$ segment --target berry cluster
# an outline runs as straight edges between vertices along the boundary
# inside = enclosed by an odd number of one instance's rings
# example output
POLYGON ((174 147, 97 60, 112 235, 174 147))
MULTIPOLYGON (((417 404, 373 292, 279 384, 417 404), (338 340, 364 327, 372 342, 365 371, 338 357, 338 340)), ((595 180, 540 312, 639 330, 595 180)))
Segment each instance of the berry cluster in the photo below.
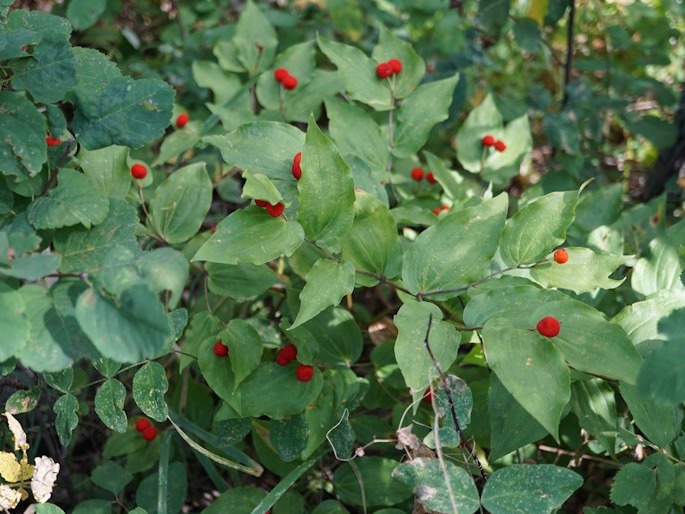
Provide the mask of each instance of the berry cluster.
POLYGON ((494 147, 497 151, 501 152, 505 151, 507 147, 505 143, 500 140, 496 140, 493 135, 488 134, 481 139, 481 142, 484 147, 494 147))
POLYGON ((302 152, 298 152, 294 157, 291 169, 293 177, 297 180, 301 180, 300 179, 302 175, 302 171, 300 165, 302 154, 302 152))
POLYGON ((152 426, 147 418, 141 417, 136 422, 135 427, 137 431, 141 433, 142 437, 147 441, 151 441, 155 439, 157 435, 157 429, 153 426, 152 426))
POLYGON ((130 173, 133 178, 137 180, 141 180, 145 178, 147 174, 147 169, 145 165, 138 163, 133 165, 132 165, 130 169, 130 173))
POLYGON ((399 74, 402 70, 402 62, 398 59, 394 58, 382 63, 378 64, 376 68, 376 73, 379 79, 385 79, 390 77, 393 75, 399 74))
POLYGON ((255 204, 266 209, 269 215, 273 217, 277 217, 281 216, 284 210, 284 203, 271 204, 263 200, 255 200, 255 204))
POLYGON ((177 128, 181 128, 185 127, 189 120, 190 119, 188 114, 186 113, 180 113, 176 119, 176 126, 177 128))
POLYGON ((281 84, 284 89, 288 90, 292 90, 296 88, 298 83, 297 77, 291 76, 287 69, 283 68, 277 68, 274 72, 274 76, 275 80, 281 84))
MULTIPOLYGON (((421 181, 424 177, 424 170, 420 167, 414 167, 411 171, 411 178, 415 181, 421 181)), ((429 171, 429 172, 425 173, 425 177, 427 182, 433 184, 437 182, 433 173, 429 171)))
MULTIPOLYGON (((280 349, 276 356, 276 362, 281 366, 286 366, 297 358, 297 348, 294 344, 290 343, 280 349)), ((314 368, 308 365, 298 364, 298 365, 295 371, 295 375, 298 380, 302 382, 308 382, 314 377, 314 368)))
POLYGON ((47 136, 46 139, 46 143, 48 147, 51 147, 58 146, 62 143, 60 138, 52 138, 51 136, 47 136))
POLYGON ((215 356, 220 357, 227 357, 229 353, 229 348, 220 341, 217 341, 214 346, 213 351, 215 356))
POLYGON ((553 258, 556 263, 560 264, 564 264, 569 260, 569 256, 567 251, 562 248, 557 250, 553 253, 553 258))

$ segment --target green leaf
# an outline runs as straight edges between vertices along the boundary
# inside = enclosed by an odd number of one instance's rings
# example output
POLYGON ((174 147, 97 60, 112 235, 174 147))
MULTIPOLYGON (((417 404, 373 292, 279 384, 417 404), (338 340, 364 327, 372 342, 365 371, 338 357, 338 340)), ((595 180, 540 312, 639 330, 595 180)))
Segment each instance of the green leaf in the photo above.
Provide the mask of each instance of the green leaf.
POLYGON ((672 405, 679 404, 685 400, 685 376, 680 368, 673 363, 680 363, 685 355, 685 339, 679 338, 667 341, 652 351, 646 359, 640 370, 637 382, 638 389, 643 397, 656 399, 659 403, 672 405))
POLYGON ((265 265, 256 265, 248 263, 239 263, 235 265, 230 265, 211 263, 207 263, 204 268, 208 275, 208 285, 211 292, 237 299, 248 299, 253 298, 265 292, 270 288, 280 284, 281 280, 273 270, 265 265))
POLYGON ((507 147, 505 151, 501 152, 491 149, 487 153, 482 176, 483 180, 504 184, 511 178, 517 175, 521 172, 521 165, 524 160, 531 151, 533 143, 529 121, 527 114, 513 120, 505 127, 502 138, 507 147))
POLYGON ((325 99, 326 111, 329 118, 329 130, 332 138, 343 156, 356 156, 368 163, 372 170, 372 176, 378 180, 386 179, 385 172, 389 155, 387 138, 383 137, 379 126, 370 115, 357 105, 333 97, 325 99))
POLYGON ((221 332, 218 339, 229 348, 229 357, 234 378, 234 390, 259 366, 263 350, 261 337, 255 328, 245 320, 235 319, 230 321, 226 329, 221 332))
POLYGON ((565 359, 570 365, 578 370, 620 380, 633 385, 636 381, 642 359, 621 327, 606 321, 600 312, 584 303, 569 299, 560 301, 551 301, 537 308, 530 316, 530 328, 534 327, 539 320, 547 316, 555 317, 560 322, 561 330, 558 336, 550 339, 551 343, 563 353, 565 359))
MULTIPOLYGON (((225 71, 216 62, 194 60, 192 64, 193 77, 198 86, 211 89, 214 96, 214 102, 219 105, 225 106, 229 101, 233 100, 231 104, 236 107, 241 111, 251 112, 251 102, 249 89, 243 86, 240 80, 235 74, 225 71), (239 94, 238 95, 234 101, 235 94, 239 94)), ((219 41, 219 45, 227 41, 219 41)))
POLYGON ((572 408, 578 419, 580 426, 599 441, 606 450, 613 455, 615 451, 616 438, 618 430, 616 404, 613 389, 603 379, 590 379, 588 380, 579 380, 572 383, 572 408))
POLYGON ((327 439, 332 448, 337 459, 347 459, 352 458, 354 451, 354 444, 356 440, 356 435, 354 429, 349 421, 349 411, 345 409, 341 418, 327 434, 327 439))
POLYGON ((98 388, 94 400, 96 412, 104 424, 111 429, 121 433, 125 432, 127 428, 127 416, 123 409, 126 397, 126 390, 123 384, 119 381, 115 379, 108 379, 98 388))
POLYGON ((31 101, 21 94, 7 91, 0 91, 0 111, 3 121, 0 125, 0 153, 4 156, 0 163, 0 172, 5 175, 17 177, 21 181, 38 174, 47 159, 45 140, 45 123, 42 116, 31 101))
POLYGON ((274 205, 282 201, 281 194, 271 180, 266 175, 259 173, 253 173, 246 169, 242 174, 245 181, 243 188, 241 197, 246 198, 262 200, 274 205))
POLYGON ((76 309, 76 318, 82 328, 102 355, 119 362, 138 362, 144 359, 157 357, 165 348, 171 334, 169 319, 162 305, 154 294, 144 286, 138 285, 125 290, 116 302, 104 297, 94 289, 88 289, 79 297, 76 309))
POLYGON ((127 147, 110 146, 99 150, 89 151, 85 149, 80 150, 78 156, 81 168, 94 186, 102 195, 109 197, 124 198, 128 192, 132 181, 127 160, 129 151, 127 147))
MULTIPOLYGON (((403 99, 412 94, 424 77, 426 69, 424 61, 416 52, 410 43, 401 40, 395 36, 391 30, 379 23, 379 40, 373 51, 372 56, 376 63, 386 62, 391 59, 395 58, 400 60, 402 64, 402 72, 392 78, 394 94, 396 98, 403 99)), ((442 106, 445 104, 436 99, 436 105, 442 106)), ((382 83, 387 81, 376 78, 376 80, 382 83)))
POLYGON ((333 251, 337 251, 342 241, 350 231, 353 222, 355 197, 353 180, 349 168, 330 139, 323 134, 312 118, 309 123, 301 160, 302 177, 298 182, 300 205, 298 212, 298 220, 304 230, 306 237, 333 251))
POLYGON ((58 186, 47 194, 34 200, 30 205, 27 212, 30 223, 38 229, 52 229, 74 225, 80 223, 88 229, 103 222, 108 213, 109 205, 108 199, 99 193, 87 176, 72 169, 61 169, 58 175, 58 186))
POLYGON ((461 176, 451 170, 446 166, 444 161, 428 151, 424 151, 423 154, 429 169, 433 172, 436 179, 443 188, 448 197, 455 199, 461 198, 464 193, 463 188, 460 184, 463 184, 464 180, 461 176))
POLYGON ((138 219, 135 209, 129 204, 123 200, 110 198, 110 209, 104 222, 88 230, 84 228, 70 229, 63 229, 55 233, 54 240, 55 250, 62 254, 62 264, 59 270, 64 273, 92 273, 96 271, 102 266, 106 256, 112 248, 121 247, 137 250, 138 246, 135 236, 138 219))
MULTIPOLYGON (((168 507, 167 513, 179 513, 186 500, 188 489, 188 481, 186 464, 177 461, 170 464, 166 475, 168 482, 164 499, 168 507)), ((150 514, 163 514, 157 509, 160 478, 160 472, 155 472, 145 477, 140 483, 136 491, 136 503, 143 508, 150 514)))
POLYGON ((38 404, 41 393, 40 388, 36 386, 26 390, 18 390, 11 394, 7 399, 5 404, 4 411, 13 414, 19 414, 32 411, 38 404))
POLYGON ((29 59, 23 59, 13 66, 12 87, 17 90, 27 90, 36 102, 48 104, 63 100, 67 91, 77 84, 76 77, 77 61, 71 49, 69 42, 61 37, 57 37, 48 33, 36 47, 29 59))
POLYGON ((493 514, 514 514, 524 512, 528 514, 550 514, 557 511, 573 492, 582 486, 583 478, 576 473, 565 468, 547 464, 520 464, 509 466, 498 470, 490 477, 483 490, 482 497, 482 505, 493 514))
POLYGON ((43 378, 49 386, 63 393, 68 392, 72 386, 74 378, 74 373, 73 366, 57 372, 47 372, 43 373, 43 378))
POLYGON ((96 485, 110 492, 116 496, 123 490, 125 486, 133 480, 133 476, 120 465, 113 461, 107 460, 95 468, 91 475, 91 481, 96 485))
POLYGON ((570 374, 561 352, 551 344, 549 339, 540 336, 537 332, 516 328, 505 319, 495 318, 486 323, 483 329, 484 348, 488 365, 515 399, 557 440, 560 420, 564 408, 570 398, 570 374))
POLYGON ((254 75, 270 66, 278 44, 277 34, 267 18, 252 1, 248 1, 242 11, 235 29, 235 33, 232 41, 235 46, 237 59, 250 75, 254 75))
POLYGON ((662 405, 640 394, 638 387, 633 385, 623 383, 619 385, 621 394, 629 408, 635 423, 648 440, 661 447, 666 447, 680 434, 683 417, 683 410, 681 406, 674 406, 662 405))
POLYGON ((336 495, 343 503, 353 505, 362 505, 363 503, 360 487, 364 488, 366 503, 366 507, 391 506, 401 502, 412 496, 411 488, 399 481, 393 479, 391 475, 393 470, 397 465, 397 461, 393 459, 374 457, 367 457, 355 461, 358 473, 354 473, 349 463, 344 464, 337 469, 332 477, 336 495), (361 476, 361 481, 358 480, 357 476, 361 476))
POLYGON ((354 47, 324 39, 317 35, 317 42, 321 50, 337 67, 350 98, 368 105, 378 111, 386 111, 393 108, 391 92, 385 80, 379 79, 376 74, 376 62, 368 57, 360 50, 354 47))
POLYGON ((134 148, 138 148, 160 137, 170 121, 174 94, 172 87, 161 80, 149 79, 134 80, 129 77, 113 78, 97 96, 80 97, 77 102, 77 109, 73 124, 73 129, 80 144, 91 151, 115 144, 134 148))
POLYGON ((133 379, 132 388, 133 397, 136 403, 143 413, 160 423, 166 421, 168 413, 168 409, 164 397, 165 393, 169 388, 165 368, 160 364, 156 362, 148 362, 137 371, 133 379))
POLYGON ((566 239, 566 230, 573 221, 579 194, 576 190, 567 192, 556 192, 545 195, 535 200, 518 211, 507 223, 502 234, 500 249, 500 254, 506 265, 513 266, 537 262, 566 239))
POLYGON ((570 260, 563 264, 557 264, 550 255, 549 262, 531 269, 531 277, 545 287, 553 287, 567 289, 579 294, 593 291, 598 288, 607 289, 613 289, 622 284, 625 279, 617 280, 608 277, 620 266, 624 265, 630 260, 630 256, 620 256, 597 252, 587 248, 570 248, 566 248, 570 260))
POLYGON ((407 385, 411 389, 414 399, 418 399, 424 392, 430 381, 436 376, 438 372, 425 347, 425 336, 432 316, 429 338, 429 343, 434 356, 443 369, 447 369, 456 358, 460 337, 451 324, 441 321, 443 317, 442 312, 435 304, 424 302, 411 302, 403 305, 393 319, 398 331, 398 335, 395 344, 395 357, 407 385))
POLYGON ((318 260, 307 274, 305 286, 299 296, 300 300, 300 309, 290 329, 294 328, 313 318, 329 306, 336 306, 345 295, 351 294, 354 289, 354 267, 352 263, 346 262, 337 262, 324 258, 318 260))
POLYGON ((201 514, 223 514, 230 510, 231 514, 251 514, 255 505, 259 504, 266 494, 264 490, 257 487, 236 487, 238 488, 229 489, 214 500, 212 504, 203 510, 201 514))
POLYGON ((576 155, 580 153, 581 134, 577 119, 567 112, 561 112, 559 113, 547 113, 543 118, 543 130, 553 147, 562 150, 567 154, 572 155, 576 155))
POLYGON ((55 427, 59 439, 62 446, 68 446, 71 440, 73 430, 77 427, 79 419, 78 416, 79 407, 77 399, 72 394, 68 393, 59 397, 55 402, 53 406, 53 410, 56 414, 55 427))
POLYGON ((645 255, 637 261, 631 279, 631 284, 634 290, 646 296, 665 289, 685 288, 680 281, 680 276, 685 268, 685 259, 680 253, 685 237, 685 220, 669 227, 666 231, 650 241, 645 255))
MULTIPOLYGON (((455 74, 453 77, 421 85, 415 92, 406 98, 398 110, 397 119, 397 126, 394 138, 393 154, 401 158, 410 156, 420 150, 428 140, 429 133, 436 124, 447 119, 449 115, 449 108, 452 102, 453 94, 459 77, 455 74)), ((404 71, 400 75, 404 75, 404 71)))
POLYGON ((284 421, 273 421, 270 425, 269 434, 271 442, 278 453, 279 457, 286 462, 290 462, 299 459, 307 445, 309 434, 309 427, 306 419, 303 414, 297 414, 284 421))
MULTIPOLYGON (((436 396, 433 401, 441 421, 438 435, 440 443, 443 447, 459 447, 461 443, 461 437, 459 431, 456 430, 454 421, 450 413, 453 404, 460 431, 465 430, 471 422, 471 415, 473 407, 473 396, 471 390, 467 385, 465 381, 454 375, 446 375, 451 399, 451 403, 441 381, 434 386, 436 396)), ((431 433, 431 437, 435 439, 434 433, 431 433)))
POLYGON ((478 510, 480 506, 479 494, 472 477, 466 470, 457 466, 451 461, 444 461, 445 470, 436 458, 419 457, 409 462, 402 463, 393 470, 392 476, 413 488, 417 501, 429 509, 441 512, 457 511, 461 514, 472 514, 478 510))
POLYGON ((511 394, 493 372, 491 376, 488 397, 488 413, 490 420, 490 447, 489 460, 492 462, 520 448, 526 444, 542 439, 548 434, 547 430, 531 416, 511 394))
POLYGON ((36 510, 37 514, 65 514, 63 510, 55 505, 48 503, 42 504, 36 504, 36 510))
POLYGON ((487 95, 483 102, 473 109, 457 133, 456 142, 458 160, 466 170, 475 173, 481 172, 487 149, 482 146, 481 139, 488 134, 500 140, 503 134, 502 126, 503 120, 491 95, 487 95))
POLYGON ((31 333, 32 327, 29 320, 29 313, 22 296, 18 291, 6 290, 0 287, 0 331, 3 335, 3 343, 0 347, 0 362, 4 361, 15 355, 20 358, 22 357, 21 351, 29 340, 31 333))
POLYGON ((622 327, 629 337, 634 345, 639 345, 644 341, 655 339, 666 339, 667 336, 659 326, 659 322, 673 313, 676 309, 685 308, 685 290, 668 290, 654 294, 650 299, 628 305, 613 318, 612 322, 622 327))
POLYGON ((111 61, 102 53, 96 49, 76 47, 72 49, 77 61, 77 85, 67 93, 67 98, 78 105, 94 102, 98 96, 104 93, 108 87, 113 81, 122 77, 122 75, 115 63, 111 61))
POLYGON ((496 40, 508 20, 510 5, 510 0, 481 0, 478 5, 478 11, 475 22, 477 27, 489 35, 488 40, 496 40))
POLYGON ((354 220, 352 228, 341 244, 341 254, 343 259, 352 263, 356 268, 391 278, 399 273, 398 257, 401 253, 397 231, 397 226, 393 216, 384 204, 368 193, 357 190, 356 195, 354 220))
POLYGON ((443 217, 433 226, 422 232, 407 250, 403 264, 402 277, 408 290, 414 293, 438 292, 464 287, 482 277, 485 273, 496 251, 506 215, 508 195, 502 194, 476 206, 467 208, 443 217))
POLYGON ((72 24, 75 30, 84 30, 94 25, 105 11, 107 6, 107 0, 70 0, 66 13, 67 17, 72 24))
POLYGON ((611 489, 611 501, 617 505, 633 505, 638 507, 642 510, 648 508, 650 498, 657 486, 656 481, 656 473, 647 466, 632 462, 627 464, 621 468, 614 478, 614 482, 611 489))
POLYGON ((244 262, 260 265, 275 259, 284 254, 289 257, 304 241, 304 232, 302 226, 294 221, 286 221, 281 217, 275 218, 271 216, 263 209, 256 206, 252 206, 234 212, 217 225, 215 233, 200 248, 193 258, 192 261, 206 261, 224 264, 236 264, 244 262))
POLYGON ((200 345, 196 356, 198 365, 206 382, 218 397, 226 402, 230 402, 233 397, 234 391, 234 377, 232 369, 232 364, 229 358, 221 357, 217 357, 214 353, 213 348, 219 337, 211 335, 207 337, 200 345))
POLYGON ((151 220, 168 243, 178 244, 186 241, 195 235, 200 228, 211 205, 212 195, 212 183, 207 172, 205 163, 193 163, 175 171, 157 187, 150 201, 151 220))

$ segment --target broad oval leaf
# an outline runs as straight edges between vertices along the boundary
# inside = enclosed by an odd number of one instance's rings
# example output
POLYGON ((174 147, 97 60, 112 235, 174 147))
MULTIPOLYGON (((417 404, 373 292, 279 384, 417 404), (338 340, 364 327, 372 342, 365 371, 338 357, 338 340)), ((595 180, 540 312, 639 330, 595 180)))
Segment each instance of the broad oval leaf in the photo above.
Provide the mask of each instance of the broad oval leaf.
POLYGON ((206 261, 224 264, 236 264, 244 262, 260 265, 277 258, 283 254, 290 256, 304 242, 304 231, 301 225, 294 221, 285 221, 282 217, 276 218, 271 216, 263 209, 256 206, 252 206, 234 212, 217 225, 215 233, 200 248, 193 258, 192 261, 206 261))
POLYGON ((681 367, 673 364, 685 362, 685 341, 682 337, 667 341, 655 349, 649 354, 640 370, 637 383, 640 392, 646 397, 653 398, 660 403, 674 405, 685 401, 685 375, 681 367))
POLYGON ((114 431, 122 433, 126 431, 127 427, 127 416, 123 409, 126 397, 126 389, 122 383, 118 380, 111 378, 103 383, 98 389, 95 395, 94 401, 96 413, 105 425, 114 431))
POLYGON ((234 378, 234 389, 258 367, 260 363, 263 349, 261 337, 257 331, 251 324, 244 320, 239 319, 235 319, 230 321, 225 330, 223 330, 219 336, 219 340, 229 348, 229 357, 234 378))
POLYGON ((133 379, 132 386, 132 391, 134 400, 143 413, 155 420, 159 422, 163 422, 167 419, 168 409, 164 396, 169 387, 165 369, 162 365, 156 362, 148 362, 136 372, 133 379))
POLYGON ((337 469, 333 476, 333 483, 336 494, 344 503, 353 505, 382 506, 392 506, 412 496, 412 489, 398 480, 392 478, 392 471, 397 465, 397 461, 393 459, 376 457, 366 457, 356 461, 357 473, 355 474, 349 464, 344 464, 337 469), (364 502, 357 476, 362 476, 366 502, 364 502))
POLYGON ((481 139, 486 135, 491 135, 497 139, 501 138, 503 133, 502 125, 503 121, 492 96, 488 94, 480 104, 470 112, 467 118, 457 133, 456 142, 458 160, 466 170, 475 173, 481 172, 483 167, 486 154, 481 139))
POLYGON ((4 290, 0 285, 0 331, 3 335, 3 344, 0 345, 0 362, 5 361, 16 354, 21 358, 21 350, 29 340, 32 329, 25 303, 20 292, 13 290, 4 290))
MULTIPOLYGON (((423 79, 426 71, 426 66, 423 60, 418 54, 411 44, 398 38, 395 34, 384 25, 379 23, 379 39, 377 44, 374 48, 372 54, 373 59, 378 63, 385 62, 394 58, 399 60, 402 64, 402 72, 392 78, 394 95, 396 98, 403 99, 412 94, 423 79)), ((435 105, 443 105, 437 98, 435 105)), ((382 83, 386 81, 376 78, 377 81, 382 83)))
POLYGON ((47 158, 45 143, 45 123, 42 116, 33 103, 20 93, 5 91, 0 91, 0 111, 4 122, 0 125, 0 154, 4 155, 0 163, 0 170, 5 175, 14 176, 21 180, 37 175, 40 171, 47 158))

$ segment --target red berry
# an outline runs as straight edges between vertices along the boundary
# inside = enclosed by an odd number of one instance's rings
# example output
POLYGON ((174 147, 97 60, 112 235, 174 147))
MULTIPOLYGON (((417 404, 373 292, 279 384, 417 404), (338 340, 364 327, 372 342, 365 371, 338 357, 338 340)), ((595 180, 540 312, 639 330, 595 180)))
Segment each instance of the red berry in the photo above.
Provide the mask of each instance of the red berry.
POLYGON ((282 203, 278 203, 274 205, 270 204, 267 204, 266 209, 269 215, 273 217, 277 217, 281 216, 284 210, 284 206, 282 203))
POLYGON ((62 143, 60 138, 52 138, 51 136, 47 136, 49 137, 46 137, 46 143, 48 147, 51 147, 58 146, 62 143))
POLYGON ((435 178, 434 174, 432 172, 428 172, 426 176, 427 183, 428 182, 432 184, 436 183, 437 181, 435 178))
POLYGON ((314 373, 314 369, 312 366, 304 365, 300 364, 297 368, 295 373, 298 380, 302 382, 309 382, 313 377, 314 373))
POLYGON ((566 250, 562 248, 555 251, 553 257, 555 262, 559 264, 563 264, 567 262, 569 258, 568 254, 566 250))
POLYGON ((411 170, 411 176, 413 180, 417 181, 421 181, 423 177, 424 173, 423 169, 419 167, 416 167, 411 170))
POLYGON ((228 356, 229 352, 229 348, 220 341, 217 341, 214 346, 214 355, 218 357, 224 357, 228 356))
POLYGON ((553 317, 549 316, 543 318, 538 322, 536 327, 538 332, 542 335, 546 337, 554 337, 558 335, 560 331, 560 324, 558 320, 553 317))
POLYGON ((256 205, 264 208, 268 206, 269 204, 267 201, 263 200, 256 199, 255 202, 256 205))
POLYGON ((429 387, 425 391, 421 401, 424 403, 431 404, 433 400, 434 395, 429 387))
POLYGON ((433 214, 437 216, 439 215, 442 210, 441 208, 436 208, 432 210, 433 214))
POLYGON ((482 145, 486 147, 491 147, 495 145, 496 141, 496 140, 493 136, 488 134, 489 135, 484 136, 481 141, 482 145))
POLYGON ((157 429, 153 426, 150 425, 142 431, 142 435, 145 440, 150 441, 154 440, 156 438, 157 434, 157 429))
POLYGON ((137 163, 139 164, 134 164, 130 169, 131 176, 135 179, 140 180, 145 178, 147 174, 147 169, 145 165, 141 164, 137 163))
POLYGON ((377 65, 376 70, 377 75, 379 79, 385 79, 389 77, 393 74, 393 70, 389 63, 381 63, 377 65))
POLYGON ((449 210, 450 208, 450 206, 446 205, 441 205, 441 208, 440 209, 444 211, 445 210, 449 210))
POLYGON ((277 68, 274 72, 274 77, 276 81, 281 82, 288 76, 289 76, 289 72, 284 68, 277 68))
POLYGON ((281 82, 283 87, 287 90, 292 90, 296 88, 298 83, 298 82, 297 78, 291 75, 286 75, 281 82))
POLYGON ((285 366, 291 362, 291 361, 296 359, 297 353, 297 348, 294 344, 290 343, 285 346, 277 353, 276 360, 277 363, 282 366, 285 366))
POLYGON ((294 157, 291 170, 292 170, 292 174, 295 179, 298 180, 301 178, 302 173, 300 165, 302 154, 301 152, 298 152, 294 157))
POLYGON ((178 128, 182 128, 188 123, 189 119, 189 115, 186 113, 183 113, 179 114, 176 120, 176 125, 178 128))
POLYGON ((395 58, 389 60, 386 64, 391 68, 392 74, 397 74, 401 72, 402 70, 402 64, 400 60, 395 58))
POLYGON ((504 152, 505 151, 507 147, 505 143, 503 141, 499 140, 494 143, 494 147, 497 151, 502 152, 504 152))
POLYGON ((149 421, 147 418, 141 417, 136 422, 135 427, 137 431, 142 432, 146 429, 151 426, 149 421))

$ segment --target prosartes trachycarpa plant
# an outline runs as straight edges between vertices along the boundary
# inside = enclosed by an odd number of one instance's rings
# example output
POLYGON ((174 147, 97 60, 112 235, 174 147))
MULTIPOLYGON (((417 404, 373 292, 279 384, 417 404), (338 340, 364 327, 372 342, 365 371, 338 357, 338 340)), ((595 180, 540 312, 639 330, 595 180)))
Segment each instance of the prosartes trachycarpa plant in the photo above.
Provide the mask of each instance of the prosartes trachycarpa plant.
POLYGON ((561 0, 399 1, 344 0, 280 2, 72 0, 62 3, 0 0, 0 391, 1 399, 0 511, 45 514, 200 514, 489 513, 676 514, 685 506, 685 335, 685 239, 681 183, 670 171, 685 138, 675 87, 683 9, 676 1, 593 3, 561 0), (668 171, 657 185, 648 168, 668 171))

